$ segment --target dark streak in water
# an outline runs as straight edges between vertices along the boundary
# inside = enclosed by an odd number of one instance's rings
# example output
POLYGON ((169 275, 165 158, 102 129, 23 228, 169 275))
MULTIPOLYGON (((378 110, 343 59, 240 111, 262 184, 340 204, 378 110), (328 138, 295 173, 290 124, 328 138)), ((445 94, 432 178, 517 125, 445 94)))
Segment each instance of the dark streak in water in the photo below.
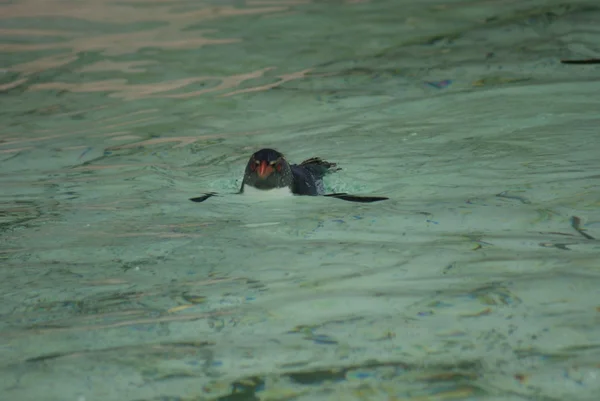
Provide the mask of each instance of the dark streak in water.
POLYGON ((515 200, 517 200, 524 204, 531 204, 531 201, 523 197, 518 196, 509 194, 508 191, 504 191, 500 193, 495 195, 497 197, 515 200))
POLYGON ((59 358, 87 354, 94 354, 110 352, 116 352, 125 353, 131 351, 149 353, 148 349, 156 352, 167 351, 180 348, 191 352, 206 348, 214 345, 214 343, 207 341, 189 342, 164 342, 153 344, 148 344, 140 346, 129 346, 113 347, 95 350, 80 350, 69 352, 62 352, 43 355, 26 359, 25 362, 33 363, 46 361, 59 358))
POLYGON ((555 243, 549 242, 551 243, 542 243, 538 244, 542 247, 549 248, 556 248, 562 250, 570 251, 572 249, 568 248, 569 247, 567 246, 572 244, 555 243))
POLYGON ((539 234, 545 234, 558 235, 574 237, 575 236, 574 234, 558 232, 539 232, 539 234))
POLYGON ((26 362, 41 362, 58 358, 71 354, 69 353, 52 353, 54 354, 49 354, 36 357, 27 359, 26 362))

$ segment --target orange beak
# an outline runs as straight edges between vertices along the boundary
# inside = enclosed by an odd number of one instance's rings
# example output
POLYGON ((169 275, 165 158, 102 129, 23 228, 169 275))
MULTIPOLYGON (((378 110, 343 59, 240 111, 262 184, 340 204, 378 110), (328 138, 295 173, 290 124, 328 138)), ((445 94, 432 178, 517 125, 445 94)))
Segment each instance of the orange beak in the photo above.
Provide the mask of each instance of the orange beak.
POLYGON ((267 178, 270 174, 272 174, 274 170, 272 166, 271 166, 265 161, 261 161, 261 162, 257 169, 257 173, 259 178, 263 179, 267 178))

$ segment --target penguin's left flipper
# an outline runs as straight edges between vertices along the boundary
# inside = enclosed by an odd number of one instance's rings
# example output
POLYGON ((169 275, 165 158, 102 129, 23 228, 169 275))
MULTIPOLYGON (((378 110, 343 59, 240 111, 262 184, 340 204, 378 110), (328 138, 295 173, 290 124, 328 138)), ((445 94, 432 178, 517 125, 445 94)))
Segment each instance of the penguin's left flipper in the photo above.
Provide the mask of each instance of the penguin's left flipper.
POLYGON ((364 196, 352 195, 345 193, 336 193, 330 194, 323 195, 327 197, 332 197, 343 200, 352 202, 365 203, 369 203, 381 201, 390 199, 386 197, 372 196, 364 196))
POLYGON ((190 198, 189 200, 193 202, 197 202, 198 203, 203 202, 208 199, 214 196, 217 196, 217 193, 211 192, 198 197, 190 198))

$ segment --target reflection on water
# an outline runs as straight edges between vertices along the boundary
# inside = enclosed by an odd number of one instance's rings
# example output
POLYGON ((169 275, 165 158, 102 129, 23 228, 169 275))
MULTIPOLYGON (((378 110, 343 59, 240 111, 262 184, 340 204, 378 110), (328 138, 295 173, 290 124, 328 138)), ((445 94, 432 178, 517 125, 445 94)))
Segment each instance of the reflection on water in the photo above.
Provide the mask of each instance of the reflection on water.
POLYGON ((598 258, 600 227, 597 154, 598 66, 559 64, 560 57, 597 57, 599 7, 592 1, 517 1, 501 3, 473 0, 459 2, 262 0, 250 1, 128 0, 79 1, 18 0, 0 5, 0 114, 0 292, 0 389, 10 400, 340 400, 538 400, 591 400, 600 391, 598 346, 598 258), (251 202, 235 194, 249 154, 266 145, 281 150, 294 163, 316 155, 338 163, 344 169, 325 178, 328 191, 389 196, 392 200, 374 204, 355 204, 328 198, 304 198, 251 202), (187 201, 206 192, 219 192, 202 204, 187 201))

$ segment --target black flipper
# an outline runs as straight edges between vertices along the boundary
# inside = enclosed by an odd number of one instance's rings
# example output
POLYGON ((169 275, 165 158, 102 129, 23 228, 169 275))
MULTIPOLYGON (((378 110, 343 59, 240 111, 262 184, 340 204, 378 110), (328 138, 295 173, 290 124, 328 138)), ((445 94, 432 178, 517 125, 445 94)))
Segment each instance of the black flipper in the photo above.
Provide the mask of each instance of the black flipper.
POLYGON ((366 196, 350 195, 346 193, 336 193, 330 194, 323 195, 327 197, 331 197, 351 202, 366 203, 378 202, 379 201, 387 200, 390 199, 386 197, 372 196, 366 196))
POLYGON ((563 64, 600 64, 600 59, 595 58, 592 58, 588 59, 577 59, 565 60, 561 60, 562 65, 563 64))
POLYGON ((190 198, 189 200, 193 202, 199 202, 197 203, 203 202, 211 197, 216 196, 217 196, 217 193, 211 192, 198 197, 190 198))

